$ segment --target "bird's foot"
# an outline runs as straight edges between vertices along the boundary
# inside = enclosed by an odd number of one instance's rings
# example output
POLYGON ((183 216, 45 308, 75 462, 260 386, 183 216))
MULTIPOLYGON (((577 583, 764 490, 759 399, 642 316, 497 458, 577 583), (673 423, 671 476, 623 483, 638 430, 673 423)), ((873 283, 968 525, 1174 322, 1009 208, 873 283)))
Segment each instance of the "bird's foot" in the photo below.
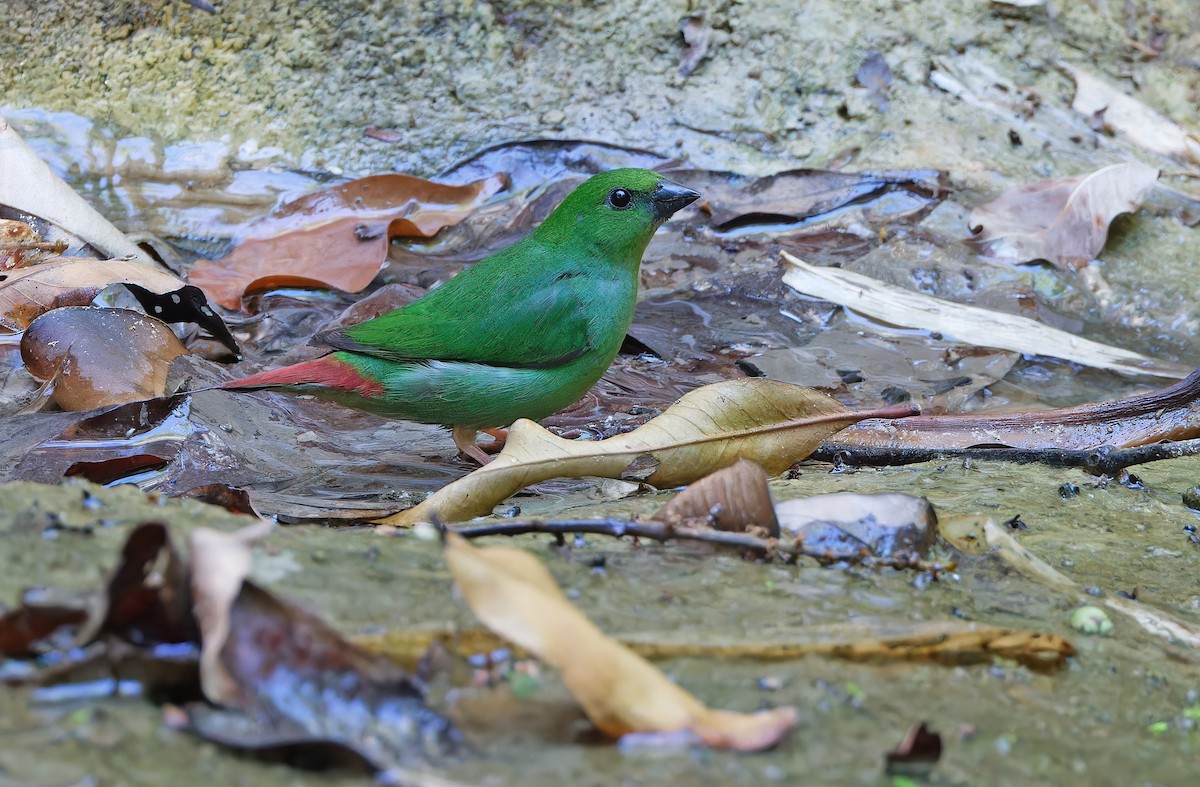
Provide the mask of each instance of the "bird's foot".
MULTIPOLYGON (((484 449, 492 447, 496 443, 491 443, 481 447, 476 441, 477 430, 469 427, 453 426, 452 435, 456 446, 462 454, 477 462, 481 466, 488 464, 492 459, 484 449)), ((484 430, 491 434, 490 430, 484 430)))
POLYGON ((488 435, 493 438, 491 442, 481 445, 480 448, 490 454, 498 453, 504 448, 507 438, 507 429, 499 428, 490 428, 479 430, 483 433, 488 435))

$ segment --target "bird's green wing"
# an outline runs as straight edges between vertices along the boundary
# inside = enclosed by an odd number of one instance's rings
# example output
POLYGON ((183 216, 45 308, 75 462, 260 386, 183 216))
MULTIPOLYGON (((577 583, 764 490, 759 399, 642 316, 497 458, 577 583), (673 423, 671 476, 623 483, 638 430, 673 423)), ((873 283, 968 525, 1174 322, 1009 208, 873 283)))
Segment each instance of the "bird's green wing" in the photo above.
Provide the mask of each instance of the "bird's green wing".
POLYGON ((515 272, 503 265, 468 270, 409 305, 353 327, 320 335, 319 340, 335 348, 396 361, 442 360, 524 368, 549 368, 572 361, 592 349, 584 286, 575 273, 560 268, 542 273, 515 272))

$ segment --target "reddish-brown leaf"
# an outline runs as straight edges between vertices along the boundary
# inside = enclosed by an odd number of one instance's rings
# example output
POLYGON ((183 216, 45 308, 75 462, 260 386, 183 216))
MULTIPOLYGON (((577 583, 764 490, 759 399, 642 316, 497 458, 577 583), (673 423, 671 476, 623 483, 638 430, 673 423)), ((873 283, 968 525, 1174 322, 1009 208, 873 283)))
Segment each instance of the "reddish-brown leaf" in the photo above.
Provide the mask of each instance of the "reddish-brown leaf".
POLYGON ((427 238, 456 223, 507 185, 505 176, 497 174, 463 186, 450 186, 407 175, 389 174, 362 178, 302 197, 283 206, 271 216, 253 225, 238 245, 224 258, 200 261, 191 271, 188 280, 225 308, 241 309, 243 295, 248 291, 287 286, 331 287, 350 292, 360 291, 372 281, 386 259, 391 238, 427 238))

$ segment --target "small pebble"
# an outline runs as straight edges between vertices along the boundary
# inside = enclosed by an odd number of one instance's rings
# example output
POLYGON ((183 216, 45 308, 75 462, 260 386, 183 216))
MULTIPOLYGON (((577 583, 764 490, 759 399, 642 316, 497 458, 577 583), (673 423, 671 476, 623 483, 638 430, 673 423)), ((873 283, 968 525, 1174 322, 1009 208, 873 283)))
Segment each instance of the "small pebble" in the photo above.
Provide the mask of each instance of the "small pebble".
POLYGON ((1113 629, 1113 625, 1105 610, 1095 606, 1083 606, 1073 612, 1070 619, 1070 625, 1081 633, 1091 635, 1108 635, 1113 629))
POLYGON ((1058 491, 1061 499, 1066 500, 1079 496, 1079 487, 1075 483, 1067 482, 1060 486, 1058 491))
POLYGON ((1187 508, 1195 510, 1200 510, 1200 486, 1194 486, 1182 493, 1182 499, 1183 503, 1187 508))

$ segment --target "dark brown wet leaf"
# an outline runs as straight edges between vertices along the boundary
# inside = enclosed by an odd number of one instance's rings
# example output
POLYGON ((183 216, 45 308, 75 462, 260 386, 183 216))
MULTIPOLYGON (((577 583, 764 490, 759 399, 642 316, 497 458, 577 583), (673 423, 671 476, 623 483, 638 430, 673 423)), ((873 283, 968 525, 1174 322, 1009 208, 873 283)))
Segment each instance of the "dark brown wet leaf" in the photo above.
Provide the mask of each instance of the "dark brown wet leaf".
POLYGON ((393 238, 429 238, 458 221, 506 186, 506 177, 494 174, 464 186, 451 186, 401 174, 369 176, 305 196, 284 205, 267 218, 251 226, 235 248, 224 258, 200 261, 190 271, 189 282, 205 291, 215 302, 231 310, 243 309, 242 297, 249 291, 283 287, 331 287, 355 293, 372 282, 387 258, 389 243, 393 238))
POLYGON ((109 582, 106 595, 107 608, 97 633, 113 634, 132 644, 145 647, 159 644, 196 643, 199 632, 193 617, 186 566, 171 543, 168 528, 162 523, 146 523, 135 528, 124 545, 120 562, 109 582))
POLYGON ((775 506, 781 529, 799 538, 807 550, 825 551, 835 556, 853 556, 866 553, 877 557, 889 557, 903 554, 926 555, 936 536, 937 517, 931 504, 925 498, 901 494, 869 494, 838 493, 784 501, 775 506))
POLYGON ((30 658, 51 650, 69 648, 79 628, 89 618, 89 610, 83 599, 59 599, 56 594, 33 590, 25 593, 18 607, 0 613, 0 658, 30 658))
POLYGON ((205 529, 194 531, 190 539, 191 589, 201 633, 201 682, 208 699, 226 708, 242 711, 261 732, 271 732, 275 737, 337 743, 356 752, 378 768, 448 752, 458 745, 457 734, 447 721, 423 705, 423 688, 392 661, 366 653, 348 642, 316 616, 277 597, 245 578, 251 564, 250 543, 270 529, 261 523, 231 535, 205 529))
POLYGON ((885 755, 886 773, 890 776, 902 776, 927 779, 944 751, 941 735, 929 729, 926 723, 922 722, 911 727, 897 747, 885 755))
POLYGON ((972 241, 992 256, 1008 258, 1020 263, 1045 259, 1058 267, 1071 270, 1085 266, 1099 255, 1107 238, 1110 223, 1118 214, 1135 211, 1151 190, 1158 179, 1158 169, 1136 162, 1110 165, 1087 175, 1035 182, 1011 189, 993 201, 974 209, 970 219, 972 241))
POLYGON ((1104 446, 1131 447, 1171 440, 1200 438, 1200 417, 1197 406, 1200 396, 1200 373, 1200 369, 1178 384, 1115 400, 1058 409, 995 414, 923 415, 893 423, 869 421, 854 425, 836 435, 828 444, 847 447, 872 447, 889 449, 999 447, 1059 449, 1097 449, 1104 446))
POLYGON ((168 373, 172 360, 188 352, 169 328, 156 319, 132 310, 81 306, 55 309, 35 319, 25 331, 21 343, 22 358, 31 374, 39 380, 54 381, 53 399, 63 410, 80 411, 160 397, 166 395, 168 373))
POLYGON ((760 465, 745 459, 739 459, 734 465, 715 472, 691 484, 655 514, 653 518, 663 522, 708 525, 720 530, 743 532, 754 529, 765 531, 765 536, 776 537, 779 533, 779 526, 767 482, 767 475, 760 465))

